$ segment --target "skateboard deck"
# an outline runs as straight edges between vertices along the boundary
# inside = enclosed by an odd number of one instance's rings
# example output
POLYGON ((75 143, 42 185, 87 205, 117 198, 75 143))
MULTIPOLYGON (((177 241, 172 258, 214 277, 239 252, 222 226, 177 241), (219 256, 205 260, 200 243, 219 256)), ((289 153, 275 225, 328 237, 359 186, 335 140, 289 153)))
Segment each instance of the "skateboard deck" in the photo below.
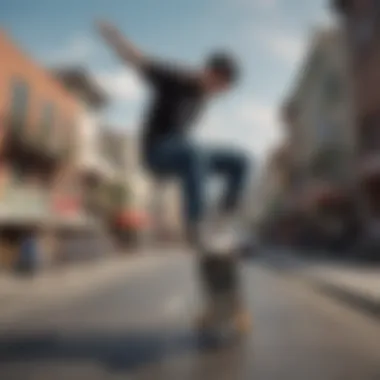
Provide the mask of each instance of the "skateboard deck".
POLYGON ((242 295, 242 286, 238 266, 239 262, 236 256, 232 255, 219 255, 212 252, 205 252, 200 259, 200 277, 205 297, 205 304, 204 311, 199 322, 199 327, 202 332, 215 333, 219 336, 240 336, 248 332, 249 326, 249 319, 247 314, 244 309, 242 295))

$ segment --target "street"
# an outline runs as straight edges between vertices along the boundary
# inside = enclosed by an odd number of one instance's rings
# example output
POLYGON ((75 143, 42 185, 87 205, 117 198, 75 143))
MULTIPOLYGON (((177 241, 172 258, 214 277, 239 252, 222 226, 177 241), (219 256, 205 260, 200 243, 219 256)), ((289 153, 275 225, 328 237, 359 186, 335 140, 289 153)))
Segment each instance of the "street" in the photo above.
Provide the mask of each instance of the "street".
POLYGON ((195 263, 190 256, 175 255, 165 259, 166 263, 132 276, 126 275, 124 280, 112 281, 93 290, 90 294, 51 308, 45 307, 2 323, 0 330, 0 380, 63 379, 156 379, 198 379, 321 380, 380 380, 380 328, 377 321, 329 298, 294 280, 289 276, 284 277, 257 263, 247 263, 243 270, 247 303, 253 314, 254 324, 253 334, 240 344, 216 350, 210 348, 197 338, 192 325, 201 307, 201 296, 194 277, 195 263))

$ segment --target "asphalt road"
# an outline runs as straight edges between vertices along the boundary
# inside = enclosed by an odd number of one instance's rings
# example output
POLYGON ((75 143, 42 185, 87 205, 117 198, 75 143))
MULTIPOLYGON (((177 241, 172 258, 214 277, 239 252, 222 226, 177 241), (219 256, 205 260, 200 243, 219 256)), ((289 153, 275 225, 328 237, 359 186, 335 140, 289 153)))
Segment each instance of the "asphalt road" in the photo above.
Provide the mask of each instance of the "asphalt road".
POLYGON ((380 380, 380 328, 378 322, 302 286, 291 278, 285 278, 256 264, 246 266, 244 273, 247 304, 254 317, 254 329, 251 336, 238 345, 217 350, 211 349, 196 337, 192 324, 201 306, 200 293, 193 275, 194 264, 189 257, 177 256, 167 265, 148 272, 103 286, 85 298, 64 304, 58 308, 40 310, 0 326, 0 380, 120 379, 233 380, 245 379, 278 380, 380 380))

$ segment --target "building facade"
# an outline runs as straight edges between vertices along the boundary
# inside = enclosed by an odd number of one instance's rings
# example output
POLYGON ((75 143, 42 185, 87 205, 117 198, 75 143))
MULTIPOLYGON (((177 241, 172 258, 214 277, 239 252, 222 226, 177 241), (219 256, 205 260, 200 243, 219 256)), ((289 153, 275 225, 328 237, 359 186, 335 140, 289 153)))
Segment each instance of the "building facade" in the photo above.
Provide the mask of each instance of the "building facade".
POLYGON ((152 176, 145 168, 140 155, 140 143, 138 138, 134 135, 121 132, 115 132, 110 128, 105 128, 102 140, 105 149, 112 158, 113 162, 118 168, 119 178, 125 189, 127 195, 121 210, 127 220, 131 219, 127 215, 133 215, 132 219, 144 219, 146 223, 141 222, 145 227, 146 232, 153 240, 160 239, 180 239, 183 235, 182 201, 180 193, 179 185, 169 179, 161 180, 152 176))
POLYGON ((301 168, 306 178, 343 182, 351 181, 353 157, 355 149, 355 139, 352 107, 353 105, 351 81, 348 69, 346 46, 340 30, 322 30, 317 32, 311 44, 311 49, 297 81, 290 102, 294 109, 292 119, 287 121, 287 130, 294 162, 301 168), (326 158, 325 166, 322 158, 326 158), (331 160, 328 159, 331 154, 331 160))
POLYGON ((358 180, 358 186, 362 202, 362 208, 365 227, 364 240, 371 236, 378 240, 380 239, 380 232, 378 228, 380 216, 380 81, 380 3, 376 0, 336 0, 331 2, 336 12, 341 16, 341 24, 344 30, 350 55, 351 73, 354 82, 355 116, 357 143, 357 154, 356 169, 358 180))
POLYGON ((74 163, 81 181, 82 190, 84 194, 85 202, 84 206, 89 216, 101 224, 107 220, 106 203, 106 188, 116 180, 116 169, 113 165, 112 161, 103 153, 101 140, 102 136, 102 132, 101 113, 104 109, 107 101, 106 96, 95 80, 86 70, 81 68, 70 67, 57 70, 55 70, 55 74, 70 92, 75 96, 78 101, 79 107, 79 116, 78 125, 76 131, 76 140, 78 144, 74 163))
MULTIPOLYGON (((18 244, 26 231, 40 229, 58 223, 57 216, 61 223, 73 223, 82 215, 82 200, 77 175, 72 164, 76 150, 75 133, 78 124, 79 106, 77 101, 52 74, 37 64, 14 44, 4 31, 0 31, 0 54, 1 58, 0 73, 0 121, 2 125, 0 143, 0 212, 1 234, 4 243, 2 247, 10 245, 17 250, 18 244)), ((2 253, 4 265, 11 265, 18 255, 4 248, 8 253, 2 253)))
POLYGON ((287 141, 285 141, 270 153, 257 181, 259 183, 255 187, 255 193, 253 198, 254 222, 260 233, 265 240, 273 242, 279 242, 284 240, 286 232, 284 227, 285 219, 289 214, 292 200, 290 198, 289 183, 290 164, 289 147, 287 141))
POLYGON ((291 191, 302 204, 300 208, 309 214, 311 223, 315 223, 314 230, 318 231, 328 239, 328 236, 340 239, 344 233, 348 217, 348 211, 353 205, 352 194, 356 179, 354 169, 357 143, 353 107, 353 84, 350 72, 348 49, 344 35, 340 29, 331 28, 317 31, 310 45, 310 49, 291 94, 288 99, 284 108, 284 120, 290 148, 291 161, 290 170, 291 191))

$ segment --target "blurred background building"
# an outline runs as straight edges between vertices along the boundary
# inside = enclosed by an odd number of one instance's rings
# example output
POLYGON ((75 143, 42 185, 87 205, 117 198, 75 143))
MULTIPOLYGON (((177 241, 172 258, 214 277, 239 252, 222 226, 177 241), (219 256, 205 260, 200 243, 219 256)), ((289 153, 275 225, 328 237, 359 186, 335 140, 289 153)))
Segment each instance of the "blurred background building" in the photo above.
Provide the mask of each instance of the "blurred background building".
POLYGON ((345 0, 330 2, 339 17, 337 26, 316 30, 309 45, 309 50, 296 78, 293 88, 282 107, 281 113, 285 137, 283 144, 271 153, 261 180, 261 209, 261 226, 272 241, 283 240, 290 244, 325 249, 342 254, 379 256, 379 241, 380 147, 379 143, 380 119, 380 65, 380 7, 377 1, 345 0))
MULTIPOLYGON (((98 82, 85 67, 62 67, 53 70, 42 67, 21 50, 4 32, 0 32, 0 54, 2 61, 0 68, 0 121, 2 125, 0 136, 0 263, 6 268, 18 266, 25 241, 33 241, 39 252, 39 261, 47 263, 85 255, 90 252, 97 255, 116 250, 116 244, 162 239, 179 240, 184 236, 179 184, 152 178, 145 172, 140 157, 138 137, 132 133, 118 132, 102 119, 109 100, 98 82)), ((336 25, 315 29, 306 54, 292 85, 279 110, 284 139, 267 157, 264 166, 253 187, 248 217, 268 241, 324 250, 342 255, 352 254, 379 257, 380 223, 380 9, 378 0, 336 0, 330 2, 337 17, 336 25)))
POLYGON ((83 199, 82 205, 87 218, 87 230, 63 231, 65 239, 61 239, 60 246, 61 256, 68 257, 71 253, 74 257, 78 254, 77 249, 71 249, 72 243, 70 237, 73 236, 75 241, 81 241, 83 255, 88 251, 90 255, 101 255, 112 250, 112 238, 109 234, 108 227, 109 222, 108 189, 116 179, 116 171, 108 157, 101 152, 101 126, 100 115, 106 104, 107 100, 105 95, 94 79, 84 68, 72 67, 66 67, 53 70, 56 77, 75 98, 79 106, 79 114, 77 127, 75 133, 76 148, 73 164, 78 177, 78 181, 83 199))
POLYGON ((168 236, 179 238, 182 223, 177 185, 159 186, 144 172, 139 155, 139 143, 135 136, 122 132, 117 132, 102 121, 102 112, 107 105, 108 99, 94 77, 83 67, 63 67, 56 69, 44 68, 25 53, 2 31, 0 35, 0 54, 2 61, 0 68, 0 121, 2 125, 0 139, 1 172, 0 191, 0 266, 6 268, 18 268, 24 262, 36 266, 103 255, 115 251, 118 243, 137 242, 155 236, 152 230, 158 226, 168 236), (159 222, 155 219, 152 196, 157 198, 164 213, 159 222))
MULTIPOLYGON (((0 99, 0 111, 2 127, 1 146, 1 204, 0 208, 2 248, 2 261, 6 266, 14 264, 17 256, 14 252, 25 235, 38 232, 41 243, 49 240, 41 237, 51 235, 53 229, 59 228, 64 224, 78 225, 86 223, 79 180, 74 163, 77 145, 75 140, 80 112, 80 106, 76 98, 50 73, 42 68, 16 47, 14 43, 1 31, 0 36, 0 53, 2 60, 0 71, 1 94, 0 99)), ((50 257, 51 253, 46 244, 46 255, 50 257)))
POLYGON ((355 171, 358 179, 358 191, 360 195, 361 207, 361 214, 363 225, 361 245, 373 255, 378 255, 378 244, 373 245, 368 242, 380 239, 379 223, 380 219, 379 207, 380 191, 380 68, 380 5, 378 1, 360 1, 356 0, 346 1, 332 1, 335 11, 339 14, 341 24, 350 54, 350 69, 353 80, 355 107, 355 128, 357 144, 355 171))

